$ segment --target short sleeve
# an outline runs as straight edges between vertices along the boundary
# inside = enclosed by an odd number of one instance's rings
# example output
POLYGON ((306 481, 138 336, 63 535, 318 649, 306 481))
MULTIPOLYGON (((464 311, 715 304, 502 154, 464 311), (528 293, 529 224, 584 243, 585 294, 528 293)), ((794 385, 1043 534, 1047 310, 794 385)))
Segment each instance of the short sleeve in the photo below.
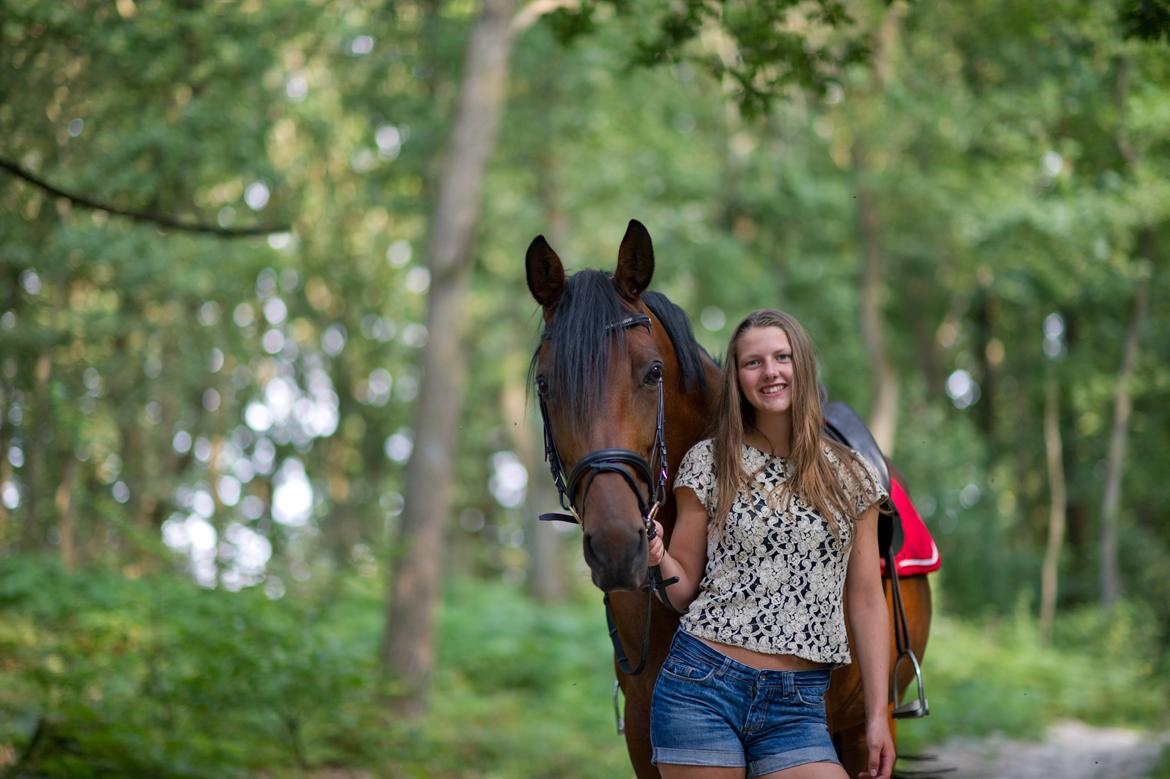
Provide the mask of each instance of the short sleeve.
POLYGON ((692 489, 709 514, 714 510, 716 488, 714 475, 713 448, 711 439, 706 439, 693 446, 684 456, 676 474, 673 487, 676 491, 680 486, 692 489))
POLYGON ((858 517, 872 506, 881 502, 889 497, 888 492, 882 484, 880 477, 876 469, 868 460, 855 450, 851 450, 856 460, 863 467, 851 469, 856 475, 852 489, 853 496, 854 516, 858 517))

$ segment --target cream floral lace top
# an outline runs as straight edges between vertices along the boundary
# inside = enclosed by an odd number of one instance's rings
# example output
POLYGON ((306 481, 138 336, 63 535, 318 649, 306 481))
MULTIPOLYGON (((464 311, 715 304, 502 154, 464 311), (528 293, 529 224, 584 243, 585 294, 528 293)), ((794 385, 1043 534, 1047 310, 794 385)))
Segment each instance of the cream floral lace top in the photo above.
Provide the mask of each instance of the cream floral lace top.
POLYGON ((745 472, 752 475, 750 487, 740 491, 721 529, 710 517, 718 500, 711 439, 705 439, 684 455, 673 486, 691 488, 709 514, 706 569, 697 596, 681 620, 682 629, 695 636, 768 654, 792 654, 811 661, 841 665, 851 662, 846 636, 842 596, 856 517, 887 496, 876 472, 862 457, 867 478, 858 480, 827 446, 823 449, 837 470, 854 510, 854 517, 837 517, 839 540, 819 513, 797 498, 785 512, 769 507, 766 497, 786 479, 786 459, 775 457, 745 444, 741 453, 745 472))

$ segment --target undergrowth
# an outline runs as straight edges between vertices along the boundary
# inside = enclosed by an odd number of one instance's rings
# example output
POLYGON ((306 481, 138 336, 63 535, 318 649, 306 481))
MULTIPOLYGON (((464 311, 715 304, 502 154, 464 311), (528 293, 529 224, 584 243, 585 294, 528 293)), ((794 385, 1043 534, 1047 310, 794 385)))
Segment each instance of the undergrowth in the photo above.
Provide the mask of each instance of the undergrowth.
MULTIPOLYGON (((624 741, 614 732, 612 654, 597 593, 589 590, 558 606, 537 606, 513 584, 465 579, 450 584, 440 613, 438 658, 425 717, 409 723, 389 714, 377 662, 385 588, 376 577, 345 576, 318 590, 296 591, 272 601, 259 588, 235 593, 201 588, 176 575, 131 579, 112 569, 67 573, 43 559, 9 559, 0 568, 0 777, 7 779, 103 778, 204 779, 321 777, 348 770, 359 776, 479 779, 606 779, 630 775, 624 741)), ((1051 646, 1041 642, 1033 619, 1025 613, 975 624, 948 617, 936 617, 924 665, 932 715, 899 725, 902 752, 921 752, 952 736, 995 733, 1034 738, 1055 718, 1160 729, 1170 727, 1165 702, 1170 696, 1165 660, 1143 612, 1125 605, 1109 615, 1093 610, 1063 616, 1051 646)))

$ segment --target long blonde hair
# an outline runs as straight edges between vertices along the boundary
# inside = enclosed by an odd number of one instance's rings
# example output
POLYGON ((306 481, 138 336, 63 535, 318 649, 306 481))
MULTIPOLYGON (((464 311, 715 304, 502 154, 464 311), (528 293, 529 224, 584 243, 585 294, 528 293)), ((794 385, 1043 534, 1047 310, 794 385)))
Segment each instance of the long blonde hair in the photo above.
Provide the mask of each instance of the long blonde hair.
POLYGON ((792 351, 793 380, 790 386, 792 426, 787 478, 775 495, 768 495, 768 504, 785 509, 797 495, 825 519, 834 535, 839 538, 838 515, 853 521, 851 504, 841 481, 823 450, 827 445, 845 466, 854 468, 860 477, 863 468, 850 450, 823 436, 823 410, 818 388, 816 361, 813 345, 802 325, 792 316, 780 311, 764 309, 755 311, 745 317, 732 333, 722 365, 722 385, 711 428, 718 500, 713 518, 717 526, 721 527, 738 494, 755 475, 747 473, 742 464, 742 448, 745 442, 745 430, 755 424, 755 410, 744 396, 738 382, 740 340, 749 329, 777 327, 785 333, 792 351))

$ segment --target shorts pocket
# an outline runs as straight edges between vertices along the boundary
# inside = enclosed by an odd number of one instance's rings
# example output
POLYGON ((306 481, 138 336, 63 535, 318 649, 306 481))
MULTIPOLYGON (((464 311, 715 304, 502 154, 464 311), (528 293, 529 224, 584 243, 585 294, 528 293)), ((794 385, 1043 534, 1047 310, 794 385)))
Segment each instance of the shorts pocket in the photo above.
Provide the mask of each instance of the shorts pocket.
POLYGON ((716 670, 715 666, 672 653, 663 662, 662 671, 672 677, 693 682, 705 682, 713 676, 716 670))
POLYGON ((807 685, 800 685, 795 688, 795 697, 803 704, 807 706, 823 706, 824 702, 824 697, 828 687, 827 683, 823 684, 807 685))

